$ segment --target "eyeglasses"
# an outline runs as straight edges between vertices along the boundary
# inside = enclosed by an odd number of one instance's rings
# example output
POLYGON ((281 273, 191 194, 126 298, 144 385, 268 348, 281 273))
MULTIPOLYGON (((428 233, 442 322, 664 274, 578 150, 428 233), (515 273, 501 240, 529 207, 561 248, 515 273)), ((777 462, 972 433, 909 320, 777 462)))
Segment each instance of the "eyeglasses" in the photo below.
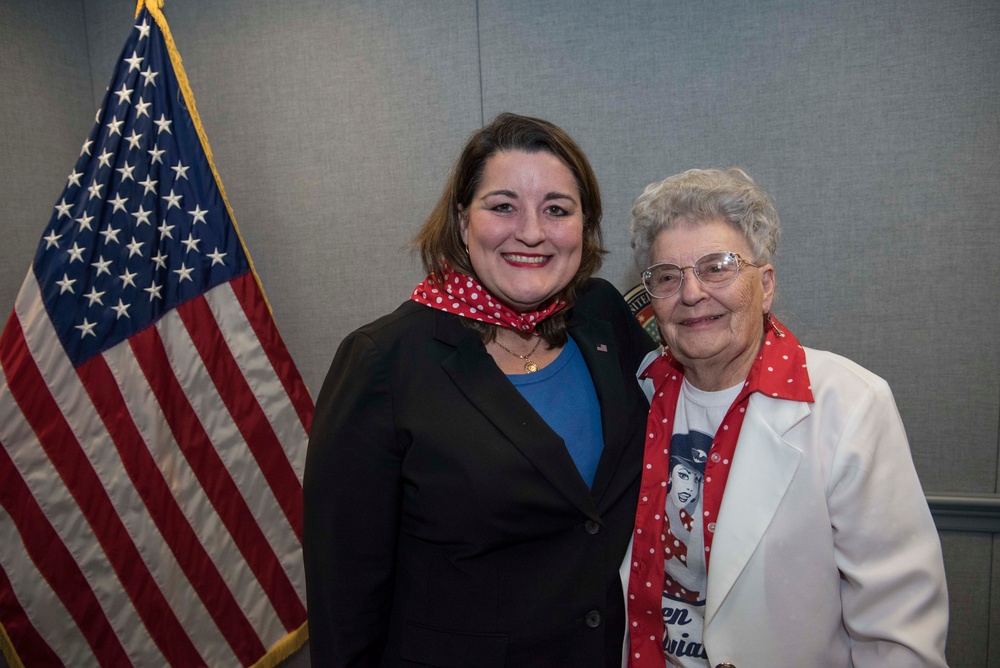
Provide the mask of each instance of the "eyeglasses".
POLYGON ((707 254, 696 261, 695 265, 682 267, 672 264, 655 264, 642 273, 643 286, 652 298, 664 298, 672 296, 680 289, 686 269, 692 269, 698 280, 704 285, 714 288, 727 286, 735 281, 744 266, 760 267, 741 258, 738 254, 726 251, 707 254))

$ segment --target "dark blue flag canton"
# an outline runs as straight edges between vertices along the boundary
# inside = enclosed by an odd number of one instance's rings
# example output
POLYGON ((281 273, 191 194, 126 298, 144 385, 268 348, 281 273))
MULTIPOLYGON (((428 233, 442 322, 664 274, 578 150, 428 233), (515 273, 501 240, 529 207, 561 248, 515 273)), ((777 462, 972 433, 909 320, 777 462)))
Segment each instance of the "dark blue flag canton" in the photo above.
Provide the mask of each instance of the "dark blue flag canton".
POLYGON ((77 366, 152 324, 172 308, 249 271, 249 263, 226 208, 173 71, 161 31, 144 8, 120 56, 116 72, 90 134, 53 213, 34 260, 34 270, 47 311, 72 362, 77 366))

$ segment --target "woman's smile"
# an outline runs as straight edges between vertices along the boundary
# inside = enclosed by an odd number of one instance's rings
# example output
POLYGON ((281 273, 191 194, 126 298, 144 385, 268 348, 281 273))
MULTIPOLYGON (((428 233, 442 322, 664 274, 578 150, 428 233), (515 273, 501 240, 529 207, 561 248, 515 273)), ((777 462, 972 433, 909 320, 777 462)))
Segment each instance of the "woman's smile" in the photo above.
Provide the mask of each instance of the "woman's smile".
POLYGON ((523 254, 503 253, 501 254, 505 261, 512 265, 527 268, 534 268, 543 266, 548 263, 551 255, 537 255, 523 254))

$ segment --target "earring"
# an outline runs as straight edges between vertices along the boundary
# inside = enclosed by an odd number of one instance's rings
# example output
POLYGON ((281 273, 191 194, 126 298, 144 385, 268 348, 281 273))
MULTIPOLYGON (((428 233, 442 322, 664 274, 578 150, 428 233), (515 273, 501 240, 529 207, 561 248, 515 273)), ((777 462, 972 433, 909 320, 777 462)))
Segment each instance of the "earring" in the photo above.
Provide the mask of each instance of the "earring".
POLYGON ((780 328, 778 328, 770 312, 766 312, 764 315, 765 325, 765 329, 770 328, 774 330, 776 335, 780 338, 785 336, 783 332, 780 328))

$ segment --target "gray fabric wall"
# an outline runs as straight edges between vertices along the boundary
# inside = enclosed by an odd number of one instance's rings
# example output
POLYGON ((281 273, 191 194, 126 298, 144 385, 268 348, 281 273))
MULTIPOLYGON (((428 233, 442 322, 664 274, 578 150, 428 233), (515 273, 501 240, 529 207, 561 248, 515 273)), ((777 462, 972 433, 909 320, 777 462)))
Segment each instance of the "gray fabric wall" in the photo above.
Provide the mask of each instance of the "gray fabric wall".
MULTIPOLYGON (((805 344, 842 353, 887 378, 894 389, 926 492, 996 494, 1000 470, 1000 256, 993 247, 1000 236, 1000 4, 994 0, 653 2, 499 0, 414 2, 167 0, 165 11, 187 70, 225 188, 291 353, 315 396, 338 343, 347 332, 397 306, 422 273, 404 247, 431 207, 466 135, 504 109, 545 117, 564 127, 588 151, 603 188, 609 257, 601 274, 625 290, 638 282, 628 249, 627 218, 631 202, 647 183, 691 167, 740 165, 775 196, 783 222, 783 247, 777 258, 778 313, 805 344)), ((86 135, 130 26, 132 0, 0 0, 0 226, 0 310, 8 314, 58 193, 86 135)), ((949 654, 954 666, 1000 665, 1000 616, 1000 541, 990 534, 947 532, 942 536, 953 599, 949 654)))

